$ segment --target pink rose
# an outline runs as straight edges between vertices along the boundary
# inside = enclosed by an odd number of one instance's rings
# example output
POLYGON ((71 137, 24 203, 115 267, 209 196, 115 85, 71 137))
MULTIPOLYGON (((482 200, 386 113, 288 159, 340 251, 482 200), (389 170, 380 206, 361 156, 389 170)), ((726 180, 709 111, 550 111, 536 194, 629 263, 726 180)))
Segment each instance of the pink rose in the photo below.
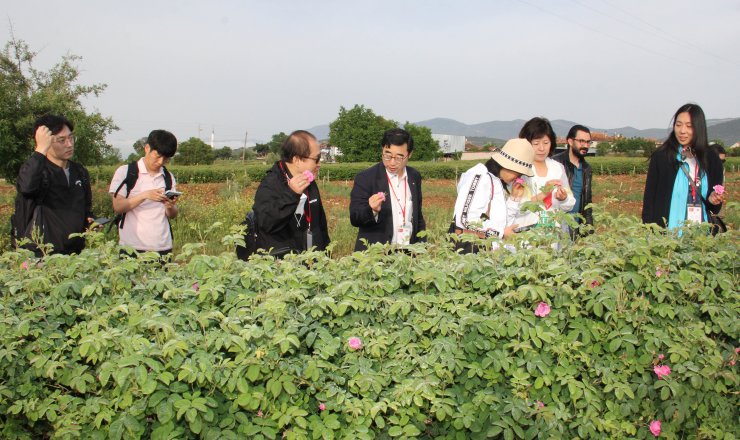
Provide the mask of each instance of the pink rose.
POLYGON ((537 401, 536 404, 539 410, 540 409, 541 409, 545 407, 545 404, 541 401, 537 401))
POLYGON ((358 350, 362 348, 362 342, 360 338, 356 337, 350 337, 348 340, 348 345, 350 349, 354 350, 358 350))
POLYGON ((199 284, 200 283, 196 282, 192 285, 192 289, 197 292, 198 290, 199 292, 199 284))
POLYGON ((662 359, 663 361, 665 357, 664 354, 662 354, 662 353, 658 355, 658 359, 662 361, 662 359))
POLYGON ((537 305, 535 312, 534 311, 535 316, 541 317, 545 317, 550 313, 551 309, 549 305, 546 303, 542 302, 537 305))
POLYGON ((713 188, 717 195, 721 195, 724 193, 725 189, 723 185, 715 185, 713 188))
POLYGON ((524 185, 525 182, 523 178, 520 177, 514 180, 514 182, 515 184, 524 185))
POLYGON ((732 360, 728 363, 732 366, 733 366, 737 363, 736 362, 734 359, 732 360))
POLYGON ((309 170, 304 170, 303 174, 306 178, 309 184, 315 180, 315 177, 313 173, 309 170))
POLYGON ((740 353, 740 347, 736 348, 735 347, 735 352, 736 354, 740 353))
POLYGON ((387 200, 386 199, 386 196, 384 192, 378 192, 376 195, 383 201, 387 200))
POLYGON ((667 376, 671 373, 671 370, 669 366, 665 365, 657 365, 653 368, 656 375, 657 375, 659 380, 662 379, 667 376))
POLYGON ((595 288, 599 286, 600 284, 598 280, 593 280, 595 281, 592 281, 590 285, 592 287, 590 288, 595 288))
POLYGON ((660 436, 661 430, 661 422, 658 420, 654 420, 650 422, 649 427, 651 433, 656 437, 660 436))
POLYGON ((30 268, 28 261, 25 261, 21 263, 20 267, 25 270, 29 270, 29 266, 30 268))
POLYGON ((262 418, 263 416, 263 412, 260 410, 258 410, 257 414, 257 418, 258 417, 262 418))
POLYGON ((658 268, 655 273, 656 277, 661 277, 663 273, 661 269, 659 268, 658 268))
POLYGON ((326 405, 324 403, 320 403, 319 406, 319 410, 322 411, 326 410, 326 405))

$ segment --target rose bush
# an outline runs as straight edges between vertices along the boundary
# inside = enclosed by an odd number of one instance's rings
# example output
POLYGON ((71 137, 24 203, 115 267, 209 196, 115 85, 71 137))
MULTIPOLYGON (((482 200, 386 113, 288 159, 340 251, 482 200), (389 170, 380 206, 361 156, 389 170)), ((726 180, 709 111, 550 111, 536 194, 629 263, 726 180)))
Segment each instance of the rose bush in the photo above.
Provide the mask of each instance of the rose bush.
POLYGON ((530 232, 525 248, 457 256, 450 245, 414 245, 401 254, 380 246, 336 260, 319 253, 288 256, 282 262, 258 255, 244 263, 227 252, 220 256, 196 255, 197 246, 185 245, 177 261, 161 268, 154 255, 122 260, 115 244, 90 236, 91 245, 79 256, 52 255, 39 264, 27 251, 0 254, 0 438, 153 438, 411 438, 651 438, 658 425, 662 436, 693 438, 738 437, 736 352, 739 330, 737 231, 710 237, 704 227, 692 227, 679 238, 628 218, 597 218, 613 232, 595 234, 555 250, 530 232), (654 371, 661 353, 671 372, 659 380, 654 371), (535 317, 533 310, 540 303, 549 304, 547 318, 535 317), (350 338, 358 338, 361 349, 350 349, 350 338), (664 268, 663 276, 655 277, 655 267, 664 268))

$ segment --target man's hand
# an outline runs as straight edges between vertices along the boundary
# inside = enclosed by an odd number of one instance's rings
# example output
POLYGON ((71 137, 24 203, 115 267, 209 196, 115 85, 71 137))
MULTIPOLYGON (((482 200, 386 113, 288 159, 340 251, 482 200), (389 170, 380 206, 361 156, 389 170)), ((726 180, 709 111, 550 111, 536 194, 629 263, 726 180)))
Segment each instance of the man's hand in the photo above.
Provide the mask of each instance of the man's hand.
POLYGON ((309 185, 308 179, 304 174, 299 174, 288 180, 288 184, 292 191, 298 194, 303 194, 303 193, 309 185))
POLYGON ((369 205, 374 213, 376 214, 380 212, 382 204, 385 199, 385 195, 382 193, 378 193, 373 195, 368 199, 368 201, 369 205))
POLYGON ((161 202, 166 203, 170 199, 164 195, 164 189, 158 188, 160 189, 154 189, 142 192, 137 196, 143 200, 149 200, 157 202, 161 202))
POLYGON ((520 226, 517 224, 512 224, 504 229, 503 238, 505 239, 517 234, 513 231, 520 226))
POLYGON ((36 144, 35 151, 43 155, 46 155, 51 145, 53 140, 53 136, 51 130, 47 127, 42 125, 37 128, 35 135, 35 142, 36 144))

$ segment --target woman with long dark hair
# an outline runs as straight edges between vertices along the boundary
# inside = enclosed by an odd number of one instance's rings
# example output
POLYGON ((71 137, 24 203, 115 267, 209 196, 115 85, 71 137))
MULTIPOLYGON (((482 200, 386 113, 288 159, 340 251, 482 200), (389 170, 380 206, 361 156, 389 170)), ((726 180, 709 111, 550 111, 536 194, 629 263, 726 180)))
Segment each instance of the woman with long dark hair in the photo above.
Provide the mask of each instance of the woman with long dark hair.
POLYGON ((710 215, 718 213, 725 198, 722 190, 718 191, 714 187, 723 183, 722 163, 713 148, 709 148, 705 116, 701 107, 695 104, 685 104, 679 108, 673 116, 672 129, 666 141, 651 155, 644 193, 642 219, 644 223, 654 223, 669 229, 678 228, 687 221, 695 223, 707 222, 710 215))

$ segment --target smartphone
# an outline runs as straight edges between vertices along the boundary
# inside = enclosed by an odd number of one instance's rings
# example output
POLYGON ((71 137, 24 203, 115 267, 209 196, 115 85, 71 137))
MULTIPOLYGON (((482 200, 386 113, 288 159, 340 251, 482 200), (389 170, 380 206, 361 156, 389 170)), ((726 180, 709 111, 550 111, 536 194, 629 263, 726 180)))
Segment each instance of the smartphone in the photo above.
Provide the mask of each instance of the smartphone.
POLYGON ((173 190, 169 190, 165 192, 164 195, 170 199, 173 199, 182 195, 182 192, 177 191, 173 190))
POLYGON ((99 225, 104 225, 110 222, 111 221, 110 219, 105 217, 100 217, 102 218, 97 218, 93 220, 93 222, 99 225))
POLYGON ((530 230, 533 226, 534 225, 527 225, 529 226, 525 226, 519 227, 514 229, 513 232, 518 233, 519 233, 530 230))

